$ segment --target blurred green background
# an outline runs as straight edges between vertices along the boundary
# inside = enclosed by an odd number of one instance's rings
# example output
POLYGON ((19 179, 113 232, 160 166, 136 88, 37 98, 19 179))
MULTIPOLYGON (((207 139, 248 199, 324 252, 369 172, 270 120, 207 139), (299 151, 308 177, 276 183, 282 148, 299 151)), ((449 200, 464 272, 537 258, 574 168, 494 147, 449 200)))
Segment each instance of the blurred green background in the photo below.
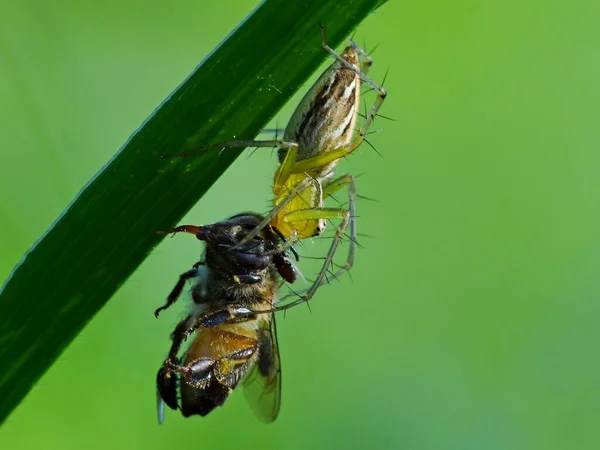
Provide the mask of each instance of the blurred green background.
MULTIPOLYGON (((311 310, 300 306, 278 320, 284 384, 282 414, 272 426, 258 423, 239 392, 210 417, 185 419, 171 411, 162 427, 156 424, 154 385, 156 371, 168 348, 168 334, 184 310, 164 314, 158 322, 151 313, 160 305, 180 274, 199 258, 200 246, 187 235, 164 241, 78 337, 0 429, 0 448, 223 448, 242 445, 271 449, 329 448, 492 449, 596 449, 600 447, 599 316, 600 154, 600 39, 598 2, 391 1, 365 21, 354 37, 369 48, 378 43, 372 77, 381 81, 387 68, 389 96, 381 112, 397 121, 377 120, 371 140, 383 157, 365 146, 339 168, 359 175, 359 192, 380 202, 359 201, 359 230, 365 234, 352 275, 319 291, 311 310)), ((19 259, 134 130, 215 45, 256 6, 256 1, 182 2, 46 2, 9 0, 0 6, 0 226, 0 277, 4 280, 19 259)), ((276 159, 269 151, 258 151, 250 157, 242 156, 183 221, 211 223, 243 210, 266 211, 276 159)), ((324 241, 302 245, 302 254, 322 254, 324 241)), ((277 115, 280 126, 288 119, 298 97, 277 115)), ((301 265, 309 276, 313 266, 301 265)))

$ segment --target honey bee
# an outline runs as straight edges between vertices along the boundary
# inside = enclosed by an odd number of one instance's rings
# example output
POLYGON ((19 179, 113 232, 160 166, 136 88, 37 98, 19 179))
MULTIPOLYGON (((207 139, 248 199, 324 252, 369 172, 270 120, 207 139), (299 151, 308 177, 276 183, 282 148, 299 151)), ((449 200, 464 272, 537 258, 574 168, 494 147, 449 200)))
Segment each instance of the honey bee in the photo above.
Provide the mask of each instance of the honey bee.
POLYGON ((332 276, 337 277, 353 266, 356 241, 355 211, 356 187, 354 175, 348 174, 335 178, 335 169, 341 160, 353 152, 363 143, 368 130, 387 95, 386 90, 366 76, 373 59, 353 42, 339 54, 327 44, 325 27, 321 25, 323 49, 336 59, 323 73, 301 101, 289 121, 282 140, 259 141, 255 140, 235 140, 183 152, 183 156, 212 148, 269 147, 279 147, 279 164, 273 181, 274 207, 262 220, 255 229, 248 233, 232 250, 249 242, 269 225, 279 230, 285 239, 291 244, 298 240, 318 236, 323 232, 328 220, 336 219, 340 221, 322 267, 310 287, 302 292, 300 297, 282 309, 307 301, 314 296, 317 289, 324 283, 339 243, 349 228, 349 249, 346 261, 332 276), (368 83, 377 93, 377 98, 357 133, 355 129, 359 113, 361 82, 368 83), (346 187, 348 194, 348 208, 329 208, 324 206, 324 200, 346 187))
POLYGON ((180 410, 185 417, 193 415, 205 416, 217 407, 223 405, 232 391, 241 382, 248 400, 259 419, 270 423, 278 416, 281 394, 281 372, 275 320, 273 309, 282 278, 292 284, 296 278, 296 268, 286 252, 277 251, 282 239, 271 227, 265 227, 247 243, 234 247, 262 221, 262 216, 251 213, 242 213, 222 222, 204 226, 180 226, 167 232, 189 232, 206 243, 204 258, 189 271, 183 273, 167 299, 166 303, 155 311, 156 316, 179 298, 188 280, 192 281, 191 294, 194 304, 192 312, 178 324, 172 334, 172 345, 167 357, 157 375, 158 413, 160 424, 164 419, 164 406, 180 410), (183 343, 195 332, 193 339, 181 357, 178 356, 183 343))

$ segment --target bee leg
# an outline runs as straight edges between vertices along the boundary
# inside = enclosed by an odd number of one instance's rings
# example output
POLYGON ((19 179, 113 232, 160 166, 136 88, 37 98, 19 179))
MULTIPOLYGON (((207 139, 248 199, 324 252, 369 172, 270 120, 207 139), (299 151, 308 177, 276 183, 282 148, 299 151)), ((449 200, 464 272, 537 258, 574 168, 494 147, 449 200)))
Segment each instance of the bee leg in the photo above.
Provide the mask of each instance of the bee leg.
POLYGON ((283 252, 273 254, 273 261, 277 269, 280 276, 287 282, 291 284, 295 282, 297 278, 298 274, 298 270, 287 254, 283 252))
POLYGON ((259 342, 255 339, 231 333, 231 338, 237 340, 242 349, 223 356, 217 359, 203 358, 188 363, 182 372, 185 373, 181 387, 181 410, 183 415, 187 417, 193 415, 205 416, 219 406, 223 405, 229 396, 247 372, 257 354, 259 347, 259 342))
POLYGON ((212 311, 197 318, 191 326, 188 324, 187 320, 180 323, 180 324, 184 323, 181 330, 177 330, 173 333, 178 335, 181 343, 186 340, 194 332, 200 328, 212 328, 220 325, 224 323, 238 323, 247 321, 256 318, 255 313, 247 308, 241 307, 212 311))
POLYGON ((255 313, 248 309, 240 307, 213 311, 196 318, 190 315, 180 321, 171 335, 172 341, 171 348, 165 361, 165 366, 168 372, 170 367, 177 366, 177 355, 180 349, 183 344, 191 334, 200 328, 211 328, 226 323, 236 323, 248 321, 256 317, 255 313))
POLYGON ((247 308, 241 307, 231 308, 214 311, 206 314, 199 318, 194 326, 196 329, 201 327, 204 328, 211 328, 226 323, 235 323, 247 321, 252 319, 255 317, 252 311, 247 308))
POLYGON ((189 323, 193 318, 190 314, 186 318, 180 321, 171 335, 172 343, 168 356, 159 370, 157 376, 158 419, 161 424, 164 420, 164 404, 173 409, 178 409, 177 396, 178 375, 179 371, 173 369, 179 367, 179 360, 177 355, 185 339, 184 331, 189 327, 189 323))
POLYGON ((255 339, 240 335, 235 335, 240 344, 243 348, 224 357, 216 361, 214 372, 215 377, 222 383, 233 389, 235 388, 247 370, 252 358, 259 352, 259 341, 255 339))
POLYGON ((183 344, 191 334, 201 326, 202 321, 202 317, 198 318, 190 314, 179 322, 171 334, 172 344, 167 357, 164 362, 163 366, 165 370, 164 376, 169 376, 170 372, 174 367, 178 367, 178 354, 183 344))
POLYGON ((180 296, 187 281, 193 278, 197 275, 197 270, 194 268, 180 275, 179 279, 177 283, 173 289, 168 295, 166 303, 162 306, 156 309, 154 314, 157 319, 161 311, 165 310, 175 303, 180 296))
POLYGON ((211 376, 215 363, 214 359, 206 358, 201 358, 191 364, 183 365, 171 362, 167 363, 169 371, 174 372, 181 375, 183 381, 191 386, 201 389, 205 387, 211 376))
POLYGON ((245 363, 258 351, 259 345, 257 340, 240 335, 232 334, 232 336, 237 337, 244 346, 241 350, 236 351, 217 360, 209 358, 200 358, 183 366, 177 363, 165 363, 168 367, 170 371, 180 374, 185 382, 191 386, 201 389, 205 387, 210 381, 213 376, 222 383, 227 383, 232 390, 236 386, 239 379, 235 379, 236 370, 240 365, 245 363))

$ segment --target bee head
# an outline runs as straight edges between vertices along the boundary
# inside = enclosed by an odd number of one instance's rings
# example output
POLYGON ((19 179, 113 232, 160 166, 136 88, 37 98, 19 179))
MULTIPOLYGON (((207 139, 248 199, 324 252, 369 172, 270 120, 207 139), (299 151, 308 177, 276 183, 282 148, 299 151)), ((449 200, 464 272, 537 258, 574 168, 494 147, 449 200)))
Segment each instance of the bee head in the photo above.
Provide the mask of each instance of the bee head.
POLYGON ((242 213, 234 216, 224 221, 205 226, 202 235, 197 237, 207 243, 206 249, 205 260, 208 266, 236 274, 249 273, 266 270, 272 265, 272 251, 277 248, 279 238, 267 227, 260 231, 258 235, 247 242, 240 244, 243 239, 261 223, 262 216, 251 213, 242 213))

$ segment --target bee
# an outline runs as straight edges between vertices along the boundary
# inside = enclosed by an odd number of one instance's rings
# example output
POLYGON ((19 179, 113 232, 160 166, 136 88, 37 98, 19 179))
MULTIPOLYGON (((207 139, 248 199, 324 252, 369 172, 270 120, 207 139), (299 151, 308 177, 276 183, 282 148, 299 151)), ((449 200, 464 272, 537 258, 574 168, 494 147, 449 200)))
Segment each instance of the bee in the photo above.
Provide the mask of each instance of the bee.
POLYGON ((340 221, 322 267, 313 282, 291 306, 310 300, 325 281, 339 243, 349 228, 349 249, 346 261, 332 276, 337 277, 353 267, 356 242, 355 210, 356 186, 354 175, 348 174, 335 178, 335 170, 341 159, 352 153, 363 143, 368 130, 387 96, 386 90, 366 76, 372 64, 372 58, 353 42, 339 54, 327 44, 325 27, 321 25, 323 49, 336 59, 323 73, 301 101, 289 121, 282 140, 258 141, 235 140, 183 152, 182 156, 212 148, 269 147, 279 147, 278 155, 279 163, 273 181, 274 207, 253 230, 244 237, 233 249, 250 242, 264 227, 271 226, 278 230, 291 244, 299 240, 319 236, 325 230, 327 220, 336 219, 340 221), (377 99, 356 133, 360 103, 361 82, 368 83, 377 93, 377 99), (324 200, 344 188, 348 191, 348 208, 329 208, 324 206, 324 200))
POLYGON ((165 405, 172 409, 180 409, 185 417, 196 415, 205 416, 224 403, 238 384, 242 383, 247 399, 260 420, 271 423, 278 415, 281 395, 281 371, 274 312, 277 292, 283 280, 293 284, 296 278, 295 265, 286 253, 277 250, 281 243, 281 237, 270 227, 265 227, 247 243, 234 247, 262 221, 262 216, 251 213, 242 213, 222 222, 204 226, 180 226, 167 232, 189 232, 206 243, 204 258, 190 270, 182 274, 163 306, 154 311, 156 316, 177 301, 188 281, 192 281, 191 294, 194 304, 193 311, 178 324, 172 334, 172 345, 167 357, 157 375, 158 413, 159 423, 163 422, 165 405), (183 343, 195 332, 193 339, 181 357, 179 355, 183 343))

